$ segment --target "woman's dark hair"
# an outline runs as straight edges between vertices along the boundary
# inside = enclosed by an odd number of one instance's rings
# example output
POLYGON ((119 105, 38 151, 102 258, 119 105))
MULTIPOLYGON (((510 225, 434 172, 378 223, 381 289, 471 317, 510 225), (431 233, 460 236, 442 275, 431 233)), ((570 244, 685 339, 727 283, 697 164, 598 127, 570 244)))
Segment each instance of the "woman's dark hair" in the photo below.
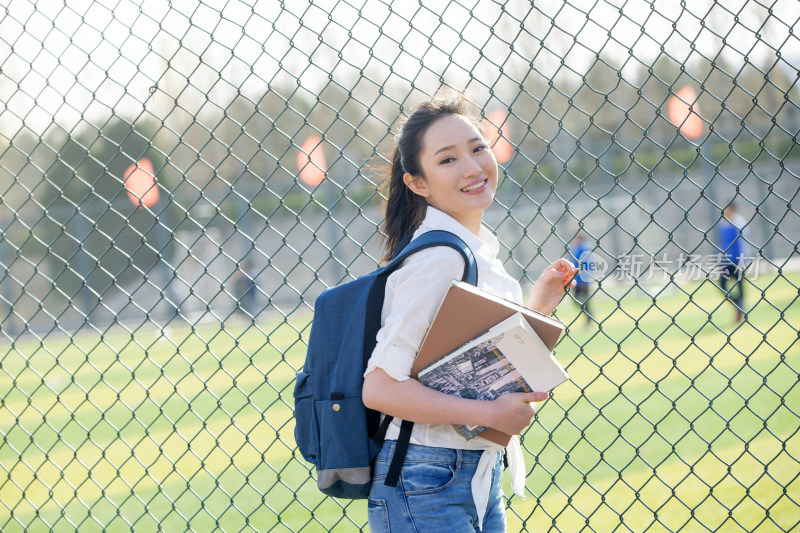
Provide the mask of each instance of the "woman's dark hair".
POLYGON ((392 154, 390 164, 385 174, 384 182, 388 188, 383 230, 385 237, 385 260, 391 259, 396 246, 404 237, 413 233, 419 226, 424 218, 427 205, 425 198, 414 193, 404 182, 404 176, 406 172, 416 177, 424 178, 420 162, 423 137, 429 127, 437 120, 445 116, 460 115, 470 120, 484 137, 486 137, 477 106, 463 94, 446 93, 442 95, 438 95, 416 107, 409 117, 403 122, 396 137, 397 144, 392 154))

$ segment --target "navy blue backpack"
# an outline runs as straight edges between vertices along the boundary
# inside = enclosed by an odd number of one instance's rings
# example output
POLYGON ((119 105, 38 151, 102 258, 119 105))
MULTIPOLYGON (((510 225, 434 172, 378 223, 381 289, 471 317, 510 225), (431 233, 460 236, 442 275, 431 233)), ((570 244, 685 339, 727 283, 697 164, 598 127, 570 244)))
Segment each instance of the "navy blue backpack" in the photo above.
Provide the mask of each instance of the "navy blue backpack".
MULTIPOLYGON (((412 253, 434 246, 448 246, 459 251, 466 262, 462 281, 477 285, 477 266, 472 252, 460 238, 449 232, 436 230, 422 234, 405 247, 385 266, 355 280, 327 289, 317 298, 306 358, 302 371, 297 372, 294 394, 295 404, 295 439, 302 456, 316 467, 318 488, 325 494, 339 498, 366 499, 370 491, 372 463, 380 449, 392 417, 386 416, 381 424, 380 413, 366 408, 362 401, 363 373, 376 344, 376 336, 380 326, 387 277, 412 253)), ((409 440, 413 423, 404 420, 385 484, 389 486, 396 486, 409 440)))

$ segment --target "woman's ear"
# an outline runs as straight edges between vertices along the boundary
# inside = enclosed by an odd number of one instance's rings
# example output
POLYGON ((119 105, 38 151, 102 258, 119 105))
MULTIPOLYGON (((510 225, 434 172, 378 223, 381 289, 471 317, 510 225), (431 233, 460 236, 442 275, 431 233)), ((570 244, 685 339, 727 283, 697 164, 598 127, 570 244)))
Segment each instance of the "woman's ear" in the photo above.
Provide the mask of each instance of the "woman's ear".
POLYGON ((425 180, 419 177, 416 177, 406 172, 403 177, 403 180, 406 186, 414 193, 420 196, 427 198, 430 194, 426 186, 425 180))

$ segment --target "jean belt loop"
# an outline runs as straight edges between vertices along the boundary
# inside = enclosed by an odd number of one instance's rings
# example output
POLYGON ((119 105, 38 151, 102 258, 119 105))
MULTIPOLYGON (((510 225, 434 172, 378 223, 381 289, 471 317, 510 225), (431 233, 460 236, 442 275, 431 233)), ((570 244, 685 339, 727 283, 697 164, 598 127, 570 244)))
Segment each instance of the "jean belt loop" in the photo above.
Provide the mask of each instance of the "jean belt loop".
POLYGON ((456 449, 457 456, 456 461, 456 470, 458 473, 461 469, 461 467, 463 459, 463 453, 461 449, 456 449))

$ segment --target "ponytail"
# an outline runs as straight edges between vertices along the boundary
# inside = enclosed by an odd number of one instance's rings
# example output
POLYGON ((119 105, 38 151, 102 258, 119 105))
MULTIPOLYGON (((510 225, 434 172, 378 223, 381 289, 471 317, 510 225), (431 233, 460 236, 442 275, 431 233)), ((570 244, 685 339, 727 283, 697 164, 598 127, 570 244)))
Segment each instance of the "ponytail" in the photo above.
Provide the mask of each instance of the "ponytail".
POLYGON ((383 230, 385 235, 385 254, 383 259, 387 261, 392 259, 394 250, 403 237, 412 233, 418 228, 424 218, 427 207, 427 203, 423 197, 413 193, 404 181, 405 171, 403 167, 399 146, 394 150, 389 168, 385 179, 388 184, 388 196, 385 208, 385 217, 383 230))

